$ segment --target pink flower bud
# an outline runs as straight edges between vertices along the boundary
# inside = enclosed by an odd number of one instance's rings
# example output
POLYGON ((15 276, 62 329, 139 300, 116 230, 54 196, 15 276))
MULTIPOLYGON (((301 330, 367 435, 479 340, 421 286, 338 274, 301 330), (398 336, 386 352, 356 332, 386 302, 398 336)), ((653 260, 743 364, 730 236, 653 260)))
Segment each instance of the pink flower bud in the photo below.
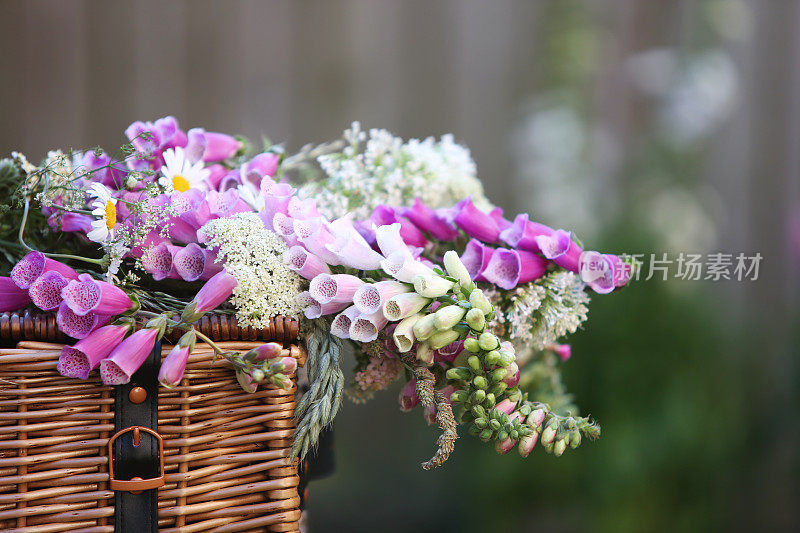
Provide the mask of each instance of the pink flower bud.
POLYGON ((262 361, 276 358, 280 356, 283 348, 281 344, 276 342, 268 342, 250 350, 244 357, 248 358, 252 357, 254 361, 262 361))
POLYGON ((517 442, 509 437, 501 441, 496 441, 495 445, 495 449, 498 454, 505 454, 512 450, 517 443, 517 442))
POLYGON ((192 347, 190 346, 181 346, 181 344, 177 344, 172 349, 162 363, 159 371, 158 380, 165 387, 170 388, 179 385, 183 377, 188 360, 192 347))
POLYGON ((508 399, 504 399, 495 406, 495 409, 509 415, 516 409, 516 402, 512 402, 512 401, 508 399))
POLYGON ((419 404, 420 400, 416 392, 416 380, 412 379, 411 381, 407 382, 401 391, 399 397, 399 402, 401 411, 406 412, 410 411, 414 407, 419 404))
POLYGON ((507 384, 510 389, 515 386, 519 383, 520 377, 520 371, 518 366, 516 362, 512 362, 511 364, 506 367, 507 372, 506 376, 502 381, 507 384))
POLYGON ((209 279, 199 291, 192 301, 186 308, 182 314, 182 318, 185 322, 190 323, 197 321, 206 313, 213 310, 230 297, 237 284, 235 277, 223 270, 209 279))
POLYGON ((312 254, 301 246, 293 246, 283 254, 283 259, 289 269, 295 271, 302 277, 309 280, 313 279, 320 274, 330 274, 330 270, 327 264, 323 262, 320 258, 312 254))
POLYGON ((290 374, 294 373, 297 369, 297 361, 292 357, 286 356, 288 357, 277 358, 270 362, 270 366, 274 364, 280 364, 283 368, 278 372, 285 374, 290 374))
POLYGON ((539 436, 538 432, 534 432, 530 435, 521 437, 518 446, 518 450, 520 454, 523 458, 528 456, 534 448, 539 436))

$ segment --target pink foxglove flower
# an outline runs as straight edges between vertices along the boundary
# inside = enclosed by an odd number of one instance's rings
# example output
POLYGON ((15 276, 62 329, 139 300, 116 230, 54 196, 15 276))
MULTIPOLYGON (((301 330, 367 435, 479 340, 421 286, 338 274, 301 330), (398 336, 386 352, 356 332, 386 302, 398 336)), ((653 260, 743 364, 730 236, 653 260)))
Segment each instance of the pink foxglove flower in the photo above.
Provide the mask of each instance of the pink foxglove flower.
POLYGON ((423 316, 422 314, 414 314, 403 319, 399 322, 392 333, 392 339, 399 352, 404 353, 410 351, 413 345, 416 340, 413 329, 416 324, 423 316))
POLYGON ((407 245, 417 247, 425 247, 429 241, 411 220, 403 216, 398 216, 393 208, 383 205, 379 205, 373 211, 369 219, 378 227, 396 223, 400 225, 400 234, 403 240, 407 245))
POLYGON ((364 282, 358 277, 346 274, 338 274, 334 275, 324 274, 319 274, 310 282, 309 291, 311 296, 321 304, 334 303, 352 302, 355 292, 364 282))
POLYGON ((66 212, 60 214, 61 231, 66 232, 76 232, 84 234, 88 234, 92 229, 92 224, 93 218, 87 215, 66 212))
POLYGON ((123 325, 110 325, 99 328, 72 346, 64 346, 57 365, 58 371, 62 376, 82 379, 86 380, 90 372, 98 366, 101 360, 106 358, 116 346, 120 344, 131 328, 131 323, 123 325))
POLYGON ((374 230, 376 243, 382 254, 387 258, 392 255, 397 253, 410 257, 413 255, 402 237, 400 231, 402 226, 398 223, 388 224, 390 225, 377 226, 374 230))
POLYGON ((353 302, 362 314, 372 314, 381 310, 384 302, 390 298, 399 294, 405 293, 410 291, 411 287, 406 284, 393 281, 383 281, 372 284, 364 284, 358 287, 353 297, 353 302))
POLYGON ((623 287, 629 282, 633 272, 630 264, 624 262, 619 256, 611 254, 605 254, 606 257, 610 262, 612 266, 614 274, 614 281, 615 287, 623 287))
POLYGON ((172 258, 172 267, 181 278, 186 281, 195 281, 199 279, 207 280, 222 270, 222 265, 215 262, 216 258, 216 254, 193 243, 191 243, 184 247, 177 249, 172 258))
POLYGON ((170 388, 178 386, 183 378, 188 360, 196 341, 196 332, 192 329, 183 335, 177 344, 173 348, 161 364, 158 377, 159 382, 165 387, 170 388))
POLYGON ((510 250, 498 247, 493 253, 489 263, 483 271, 482 276, 488 281, 504 289, 509 290, 515 288, 518 284, 528 282, 539 278, 546 272, 548 261, 535 254, 521 250, 510 250))
POLYGON ((336 239, 325 223, 323 217, 317 217, 305 220, 294 219, 294 231, 295 235, 302 245, 310 252, 318 257, 326 263, 330 265, 340 265, 341 263, 339 256, 328 249, 328 245, 333 245, 336 239))
POLYGON ((459 234, 457 230, 434 210, 427 206, 417 197, 412 207, 403 209, 401 213, 417 226, 422 231, 428 233, 438 240, 447 241, 452 241, 456 239, 459 234))
POLYGON ((522 436, 519 441, 518 448, 520 455, 524 458, 528 456, 533 450, 538 440, 539 436, 539 432, 534 432, 531 434, 526 436, 522 436))
POLYGON ((110 318, 109 316, 102 316, 91 312, 84 315, 75 314, 65 302, 61 302, 56 315, 56 322, 60 331, 73 338, 82 339, 89 335, 92 331, 108 322, 110 318))
POLYGON ((551 344, 546 348, 554 352, 565 362, 571 358, 571 346, 568 344, 551 344))
POLYGON ((466 268, 470 276, 473 281, 486 281, 482 274, 488 265, 492 257, 493 249, 489 248, 479 241, 475 239, 471 239, 467 244, 464 252, 460 258, 462 263, 466 268))
POLYGON ((70 281, 59 272, 55 271, 48 271, 43 274, 32 283, 29 290, 29 295, 34 304, 40 309, 45 310, 52 310, 58 308, 63 300, 61 293, 70 281))
POLYGON ((553 233, 553 229, 545 225, 530 221, 528 214, 520 214, 515 219, 513 223, 501 232, 499 236, 502 241, 514 248, 525 250, 538 253, 542 251, 536 240, 537 236, 549 236, 553 233))
POLYGON ((288 206, 296 190, 286 183, 270 184, 271 180, 263 180, 261 186, 261 194, 264 199, 264 208, 259 214, 268 229, 274 229, 272 224, 276 213, 288 214, 288 206))
POLYGON ((350 339, 350 328, 352 324, 360 314, 358 310, 354 306, 350 306, 335 317, 331 324, 330 333, 335 336, 344 339, 350 339))
POLYGON ((600 294, 606 294, 611 292, 615 289, 614 266, 611 260, 607 256, 594 251, 589 251, 581 254, 579 266, 581 279, 596 292, 600 294))
POLYGON ((381 310, 371 314, 359 314, 351 324, 349 331, 350 338, 355 341, 367 343, 377 339, 379 333, 386 325, 388 321, 381 310))
POLYGON ((404 282, 411 283, 417 275, 436 275, 431 268, 407 253, 402 251, 396 251, 381 261, 380 266, 386 273, 398 280, 404 282))
POLYGON ((197 294, 184 310, 182 314, 182 319, 187 323, 192 323, 197 321, 206 313, 213 310, 230 297, 237 285, 235 277, 223 270, 210 278, 198 292, 197 294))
POLYGON ((241 142, 229 135, 221 133, 211 132, 205 132, 205 148, 202 159, 207 162, 215 162, 224 160, 234 156, 241 146, 241 142))
POLYGON ((162 280, 168 278, 177 279, 179 276, 173 264, 173 250, 177 248, 166 242, 161 242, 160 244, 146 249, 141 258, 142 263, 144 270, 152 275, 155 280, 162 280))
POLYGON ((311 319, 321 318, 321 316, 337 313, 350 305, 350 302, 331 302, 323 304, 314 299, 308 291, 304 291, 297 295, 295 299, 298 304, 303 310, 306 318, 311 319))
POLYGON ((574 273, 579 273, 579 268, 580 258, 583 251, 577 244, 573 242, 568 232, 564 230, 560 229, 549 235, 542 234, 535 237, 534 240, 544 256, 563 268, 574 273))
POLYGON ((120 343, 111 353, 108 358, 104 359, 100 362, 100 374, 103 382, 108 385, 118 385, 128 383, 131 377, 145 361, 152 350, 159 335, 159 330, 155 328, 145 328, 134 333, 120 343))
POLYGON ((20 289, 28 289, 35 280, 46 271, 56 271, 62 274, 65 278, 72 279, 77 279, 78 275, 72 268, 62 263, 46 257, 42 252, 36 251, 31 251, 16 264, 11 271, 10 277, 17 285, 20 289))
POLYGON ((31 301, 28 291, 19 287, 10 277, 0 277, 0 312, 16 311, 28 305, 31 301))
POLYGON ((520 377, 520 372, 519 367, 516 362, 512 362, 509 366, 505 367, 507 372, 506 376, 501 380, 510 388, 515 386, 519 383, 520 377))
POLYGON ((330 270, 327 264, 323 262, 320 258, 312 254, 302 247, 296 245, 287 250, 283 255, 283 259, 288 268, 296 272, 303 278, 310 280, 320 274, 330 274, 330 270))
POLYGON ((409 292, 397 295, 387 300, 383 306, 383 312, 387 320, 394 322, 414 315, 419 312, 432 301, 416 293, 409 292))
POLYGON ((463 340, 457 340, 437 350, 434 359, 437 362, 452 362, 463 350, 463 340))
POLYGON ((359 270, 376 270, 380 267, 383 256, 373 250, 361 234, 355 229, 350 220, 343 217, 330 223, 329 227, 334 237, 334 242, 325 247, 338 258, 340 264, 359 270))
POLYGON ((119 315, 133 308, 133 302, 123 290, 108 282, 93 279, 89 274, 81 274, 78 280, 71 280, 62 290, 61 294, 64 301, 76 315, 85 315, 92 311, 98 315, 119 315))
POLYGON ((416 380, 412 379, 403 387, 399 395, 398 401, 399 401, 401 411, 407 412, 420 403, 420 399, 417 394, 416 389, 416 380))
POLYGON ((512 402, 512 401, 508 399, 504 399, 495 406, 495 409, 506 414, 510 415, 516 408, 516 402, 512 402))
POLYGON ((485 213, 476 207, 469 197, 461 206, 455 218, 455 223, 468 235, 486 243, 494 243, 498 241, 501 229, 497 218, 485 213))

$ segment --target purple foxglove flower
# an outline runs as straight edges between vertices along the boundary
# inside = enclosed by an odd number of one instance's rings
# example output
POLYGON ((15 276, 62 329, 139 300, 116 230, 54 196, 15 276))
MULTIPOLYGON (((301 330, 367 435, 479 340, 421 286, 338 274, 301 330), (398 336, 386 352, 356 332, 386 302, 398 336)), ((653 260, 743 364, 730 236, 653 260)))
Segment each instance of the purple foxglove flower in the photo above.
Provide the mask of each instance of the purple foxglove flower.
POLYGON ((92 224, 93 218, 87 215, 65 212, 60 215, 61 231, 66 232, 76 232, 86 234, 92 230, 92 224))
POLYGON ((245 164, 248 172, 255 171, 262 177, 266 176, 271 177, 275 176, 280 162, 280 155, 272 152, 265 152, 255 156, 255 157, 245 164))
POLYGON ((71 279, 77 279, 78 275, 72 268, 62 263, 46 257, 42 252, 36 251, 31 251, 12 268, 10 276, 20 289, 28 289, 35 280, 46 271, 56 271, 62 274, 66 278, 71 279))
POLYGON ((512 289, 521 283, 525 283, 541 277, 547 270, 547 260, 535 254, 521 250, 510 250, 503 248, 499 248, 494 251, 488 264, 482 273, 483 277, 488 281, 506 290, 512 289))
POLYGON ((374 227, 375 239, 378 247, 384 256, 388 257, 396 253, 401 253, 410 257, 413 255, 403 239, 401 233, 401 225, 397 223, 386 225, 374 227))
POLYGON ((358 310, 354 306, 350 306, 335 317, 331 323, 331 334, 342 339, 350 339, 350 328, 352 324, 360 314, 358 310))
POLYGON ((364 282, 356 276, 345 274, 338 274, 334 275, 326 274, 320 274, 311 280, 309 288, 310 295, 321 304, 351 302, 356 291, 364 282))
POLYGON ((187 133, 187 143, 184 149, 184 153, 190 163, 194 164, 202 160, 206 150, 207 142, 204 128, 192 128, 187 133))
POLYGON ((328 228, 322 217, 318 217, 310 219, 294 221, 294 229, 295 235, 303 246, 310 252, 329 265, 341 265, 339 257, 328 249, 328 246, 333 244, 335 240, 334 236, 328 228))
POLYGON ((571 346, 568 344, 551 344, 546 348, 557 354, 564 362, 570 359, 571 355, 571 346))
POLYGON ((512 247, 537 253, 541 252, 541 249, 535 238, 541 236, 549 236, 553 233, 553 229, 545 225, 530 221, 528 214, 520 214, 515 218, 514 222, 503 230, 500 234, 500 239, 512 247))
POLYGON ((404 353, 410 351, 416 339, 414 334, 413 329, 416 324, 423 316, 422 314, 415 314, 405 318, 398 323, 392 334, 393 341, 399 352, 404 353))
POLYGON ((316 218, 322 216, 319 212, 316 206, 316 201, 313 199, 301 199, 296 196, 292 196, 287 206, 287 214, 294 219, 301 219, 303 220, 311 218, 316 218))
POLYGON ((483 212, 475 206, 469 197, 466 202, 464 202, 455 218, 455 223, 470 236, 486 243, 494 243, 498 241, 499 236, 501 229, 496 218, 483 212))
POLYGON ((288 206, 296 190, 286 183, 282 183, 270 185, 271 180, 263 180, 261 184, 261 193, 264 197, 265 207, 259 214, 264 222, 268 229, 272 229, 272 221, 276 213, 280 212, 288 215, 288 206))
POLYGON ((320 274, 330 274, 330 268, 321 259, 309 252, 301 246, 293 246, 283 254, 283 260, 289 269, 294 271, 304 278, 310 280, 320 274))
POLYGON ((333 243, 325 245, 329 251, 335 254, 342 265, 361 270, 375 270, 379 268, 383 257, 372 248, 353 226, 351 221, 345 218, 340 218, 330 223, 329 228, 335 239, 333 243))
POLYGON ((150 154, 156 151, 161 146, 161 137, 154 124, 150 123, 145 123, 141 121, 136 121, 129 126, 125 131, 125 135, 137 151, 146 154, 150 154))
POLYGON ((98 315, 119 315, 131 309, 133 303, 129 296, 121 289, 107 282, 93 279, 89 274, 81 274, 78 280, 71 280, 62 290, 61 295, 64 301, 74 313, 81 316, 93 312, 98 315))
POLYGON ((420 399, 417 394, 416 389, 416 379, 408 381, 401 391, 398 399, 401 411, 407 412, 420 403, 420 399))
POLYGON ((297 302, 302 308, 307 319, 315 319, 325 315, 337 313, 348 306, 351 302, 331 302, 322 304, 313 298, 308 291, 303 291, 295 297, 297 302))
POLYGON ((544 256, 563 268, 574 273, 578 273, 579 269, 580 258, 583 251, 577 244, 573 242, 568 232, 560 228, 549 235, 542 234, 535 237, 534 240, 544 256))
POLYGON ((62 376, 86 380, 91 371, 99 365, 101 360, 106 358, 122 341, 131 328, 131 323, 121 325, 110 325, 98 328, 72 346, 64 346, 57 365, 57 370, 62 376))
POLYGON ((615 289, 614 272, 614 266, 608 257, 595 251, 587 251, 580 255, 580 275, 582 280, 597 293, 602 294, 606 294, 611 292, 615 289))
POLYGON ((516 362, 512 362, 509 366, 505 367, 507 372, 506 376, 502 381, 510 388, 514 387, 519 383, 520 377, 520 372, 519 367, 516 362))
POLYGON ((27 290, 19 288, 15 282, 9 277, 0 277, 0 312, 16 311, 24 307, 30 303, 31 299, 27 290))
POLYGON ((206 146, 203 156, 203 160, 207 162, 216 162, 224 160, 234 156, 241 146, 240 141, 230 135, 212 132, 205 132, 206 146))
POLYGON ((500 402, 496 404, 494 408, 503 413, 510 415, 513 413, 516 408, 516 402, 512 402, 510 399, 505 399, 500 402))
POLYGON ((166 242, 161 242, 160 244, 146 249, 141 258, 144 270, 152 275, 155 280, 162 280, 167 278, 176 279, 180 277, 173 263, 173 249, 177 248, 166 242))
POLYGON ((532 435, 522 436, 519 441, 518 450, 520 454, 523 458, 527 457, 533 450, 538 440, 539 435, 536 431, 531 434, 532 435))
POLYGON ((422 231, 428 233, 438 240, 445 241, 452 241, 456 239, 459 234, 456 228, 439 215, 434 210, 427 206, 417 197, 412 207, 403 209, 401 213, 413 223, 422 231))
POLYGON ((632 266, 622 261, 622 260, 619 256, 611 254, 605 254, 606 257, 610 262, 613 268, 614 275, 613 276, 615 287, 623 287, 629 282, 632 274, 632 266))
POLYGON ((381 261, 380 267, 388 274, 398 280, 409 283, 413 282, 415 277, 421 275, 436 275, 432 269, 413 257, 402 251, 397 251, 381 261))
POLYGON ((396 295, 392 297, 385 302, 383 306, 383 312, 386 318, 391 321, 397 321, 406 318, 419 312, 430 303, 430 299, 423 297, 416 293, 410 292, 396 295))
POLYGON ((28 292, 31 299, 38 308, 44 310, 52 310, 58 308, 63 300, 61 293, 70 281, 57 271, 48 271, 41 275, 31 286, 28 292))
POLYGON ((182 319, 187 323, 192 323, 198 320, 206 313, 213 310, 229 298, 238 284, 234 276, 223 270, 207 281, 184 310, 182 314, 182 319))
POLYGON ((371 314, 360 314, 352 322, 349 331, 350 338, 355 341, 367 343, 377 339, 379 333, 386 325, 388 321, 381 310, 371 314))
POLYGON ((394 209, 385 205, 379 205, 372 212, 370 219, 377 227, 396 223, 400 224, 400 234, 404 242, 410 246, 421 247, 425 247, 429 242, 422 232, 416 226, 412 221, 403 216, 398 216, 394 209))
POLYGON ((496 222, 499 229, 501 233, 506 229, 512 225, 512 222, 505 218, 503 215, 504 212, 502 208, 496 207, 490 211, 489 216, 496 222))
POLYGON ((486 281, 482 274, 488 265, 493 255, 493 249, 489 248, 479 241, 475 239, 471 239, 467 244, 464 253, 460 256, 461 261, 466 268, 470 276, 473 281, 486 281))
POLYGON ((215 164, 206 166, 206 170, 208 170, 209 174, 207 177, 208 182, 214 187, 212 188, 219 189, 220 184, 225 177, 228 173, 228 169, 224 166, 219 164, 215 164))
POLYGON ((384 302, 390 298, 399 294, 409 292, 411 289, 408 285, 393 281, 383 281, 373 284, 364 284, 358 287, 353 297, 353 302, 356 307, 362 314, 369 315, 381 311, 384 302))
POLYGON ((70 309, 66 302, 62 302, 58 309, 56 316, 56 322, 60 331, 73 338, 82 339, 88 336, 95 329, 107 323, 110 317, 98 315, 94 313, 89 313, 85 315, 77 315, 70 309))
POLYGON ((179 133, 179 125, 177 119, 172 116, 167 116, 156 120, 153 126, 159 135, 161 148, 165 148, 175 142, 180 141, 186 142, 185 135, 182 131, 180 136, 179 133))
POLYGON ((100 362, 100 374, 103 382, 108 385, 117 385, 129 383, 131 377, 145 361, 152 350, 159 335, 159 330, 155 328, 145 328, 134 333, 120 343, 111 353, 108 358, 104 359, 100 362))
POLYGON ((222 270, 222 266, 215 262, 216 256, 212 251, 202 248, 194 243, 190 243, 185 247, 177 249, 172 258, 172 267, 181 278, 186 281, 195 281, 199 279, 209 279, 222 270))

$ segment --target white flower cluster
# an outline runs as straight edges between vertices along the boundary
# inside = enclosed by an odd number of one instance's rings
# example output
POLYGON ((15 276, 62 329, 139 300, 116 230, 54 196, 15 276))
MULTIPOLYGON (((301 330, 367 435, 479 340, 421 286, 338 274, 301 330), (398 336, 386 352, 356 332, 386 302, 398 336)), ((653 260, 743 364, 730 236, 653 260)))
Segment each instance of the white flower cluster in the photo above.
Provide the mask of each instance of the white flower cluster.
POLYGON ((297 316, 299 311, 294 299, 301 289, 301 278, 284 264, 281 254, 288 249, 282 238, 275 233, 266 229, 256 212, 238 213, 232 217, 213 220, 204 225, 201 230, 209 239, 209 246, 218 248, 218 261, 223 261, 227 271, 236 278, 238 284, 233 293, 231 301, 237 310, 237 318, 241 327, 251 326, 257 328, 266 327, 270 318, 278 315, 297 316))
POLYGON ((490 207, 476 174, 476 167, 468 149, 456 143, 451 135, 445 135, 437 142, 432 136, 423 140, 413 139, 406 142, 383 129, 371 129, 368 135, 361 130, 359 122, 354 122, 351 128, 344 132, 344 139, 350 144, 340 152, 323 155, 316 158, 327 177, 321 181, 309 183, 300 189, 299 193, 302 198, 314 198, 320 211, 331 219, 352 213, 355 219, 367 219, 377 205, 385 204, 391 206, 409 205, 418 197, 427 205, 434 208, 451 206, 467 196, 472 196, 473 202, 480 207, 490 207))

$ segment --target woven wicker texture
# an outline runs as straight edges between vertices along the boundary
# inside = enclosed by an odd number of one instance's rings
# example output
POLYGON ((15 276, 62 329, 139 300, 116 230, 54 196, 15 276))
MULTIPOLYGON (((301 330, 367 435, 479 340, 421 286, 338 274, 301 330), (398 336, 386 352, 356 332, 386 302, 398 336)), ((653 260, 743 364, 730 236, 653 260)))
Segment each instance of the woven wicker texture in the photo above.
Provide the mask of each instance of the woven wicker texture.
MULTIPOLYGON (((164 438, 166 462, 166 485, 159 489, 159 527, 166 532, 297 531, 300 518, 297 465, 288 459, 294 427, 295 388, 288 392, 272 386, 261 387, 252 395, 241 390, 228 363, 220 359, 212 364, 213 353, 203 344, 191 355, 182 385, 173 389, 160 388, 158 430, 164 438)), ((60 377, 55 369, 61 345, 23 340, 16 348, 0 349, 0 531, 58 532, 62 531, 113 532, 114 492, 108 489, 108 461, 106 445, 114 430, 114 404, 112 387, 102 385, 95 373, 86 381, 60 377)), ((287 337, 297 337, 296 320, 277 319, 268 331, 258 331, 258 338, 279 340, 284 344, 284 353, 304 362, 304 349, 287 337)), ((247 350, 259 343, 233 341, 219 343, 227 349, 247 350)), ((24 333, 27 319, 17 331, 24 333)), ((12 316, 1 323, 13 324, 12 316)), ((47 334, 46 323, 40 331, 47 334)), ((165 357, 170 347, 164 346, 165 357)))

